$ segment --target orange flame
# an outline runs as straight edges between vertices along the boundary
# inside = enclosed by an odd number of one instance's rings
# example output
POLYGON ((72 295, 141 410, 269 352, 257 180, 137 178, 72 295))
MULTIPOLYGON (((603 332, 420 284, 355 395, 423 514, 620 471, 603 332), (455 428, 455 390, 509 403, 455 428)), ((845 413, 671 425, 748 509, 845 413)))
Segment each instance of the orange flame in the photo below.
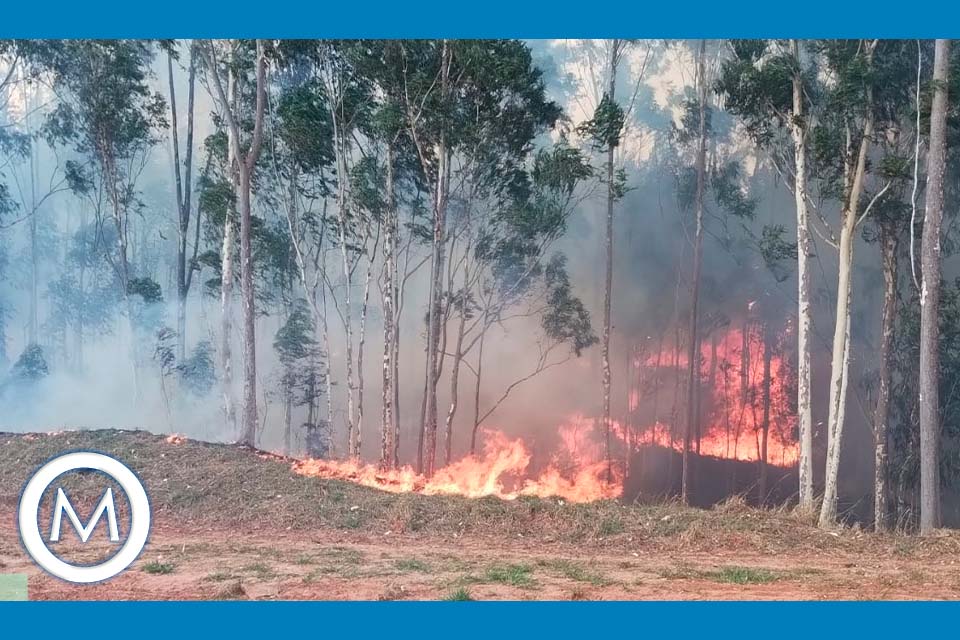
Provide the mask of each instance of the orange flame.
MULTIPOLYGON (((553 462, 534 477, 529 477, 531 454, 522 439, 509 437, 497 430, 484 430, 483 451, 477 456, 469 455, 438 470, 429 478, 406 466, 393 470, 387 470, 355 460, 341 461, 310 459, 294 462, 294 471, 304 475, 341 479, 395 493, 414 491, 429 495, 460 495, 473 498, 491 496, 509 500, 522 496, 557 497, 572 502, 585 502, 618 497, 622 490, 622 473, 615 469, 607 482, 607 464, 601 460, 590 460, 573 450, 567 450, 556 456, 553 462), (564 465, 564 458, 570 461, 564 465)), ((577 436, 568 436, 571 444, 579 442, 577 436)))
MULTIPOLYGON (((436 471, 432 477, 426 477, 408 466, 388 470, 356 460, 343 461, 310 459, 294 462, 293 467, 298 474, 350 481, 394 493, 415 492, 429 495, 494 496, 511 501, 521 496, 557 497, 574 503, 617 498, 623 493, 623 457, 643 446, 659 446, 683 451, 683 433, 656 414, 646 425, 636 415, 651 399, 639 389, 631 389, 627 396, 629 419, 622 421, 610 420, 612 459, 619 461, 608 466, 602 420, 575 415, 557 429, 559 447, 544 468, 531 469, 532 456, 525 441, 492 429, 483 430, 483 450, 477 455, 468 455, 436 471)), ((755 328, 726 329, 701 347, 700 381, 708 383, 700 419, 702 426, 698 445, 700 455, 754 462, 761 458, 765 371, 763 338, 755 328)), ((797 463, 798 447, 793 438, 794 415, 790 409, 786 385, 787 367, 779 355, 771 352, 767 457, 769 465, 788 466, 797 463)), ((633 366, 663 378, 663 370, 684 371, 688 358, 675 349, 650 356, 633 358, 633 366)))
MULTIPOLYGON (((701 345, 700 380, 707 383, 705 407, 700 414, 701 430, 698 452, 702 455, 755 462, 762 458, 762 443, 765 371, 764 360, 764 341, 760 327, 747 327, 740 329, 732 328, 720 333, 713 341, 701 345)), ((793 433, 797 418, 789 403, 788 368, 781 355, 774 352, 770 354, 769 375, 769 415, 767 439, 767 460, 769 464, 786 467, 797 463, 800 453, 793 433)), ((639 445, 654 445, 683 450, 683 416, 678 417, 678 428, 671 429, 669 417, 654 416, 652 423, 647 426, 632 425, 629 436, 639 445)), ((686 353, 665 350, 643 359, 641 366, 654 370, 663 369, 687 370, 686 353)), ((632 391, 630 408, 634 410, 642 405, 639 391, 632 391)), ((621 438, 628 437, 622 427, 619 431, 621 438)))

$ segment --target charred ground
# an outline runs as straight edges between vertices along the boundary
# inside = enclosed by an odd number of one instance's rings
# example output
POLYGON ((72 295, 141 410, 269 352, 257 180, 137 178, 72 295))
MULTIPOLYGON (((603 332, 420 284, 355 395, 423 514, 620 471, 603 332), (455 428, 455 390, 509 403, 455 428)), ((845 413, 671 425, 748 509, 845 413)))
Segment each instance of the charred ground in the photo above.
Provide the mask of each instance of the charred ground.
POLYGON ((291 460, 240 447, 172 438, 136 431, 103 430, 34 434, 0 434, 0 570, 29 572, 32 598, 524 598, 947 598, 960 596, 956 565, 960 539, 951 533, 932 538, 871 534, 852 528, 824 531, 791 510, 757 510, 734 499, 707 511, 671 505, 626 505, 614 500, 576 505, 556 499, 522 498, 513 501, 386 493, 346 482, 300 476, 291 470, 291 460), (16 540, 15 513, 20 487, 39 464, 70 448, 98 450, 121 458, 140 475, 151 497, 155 524, 150 542, 136 565, 114 581, 91 587, 72 586, 39 573, 16 540))

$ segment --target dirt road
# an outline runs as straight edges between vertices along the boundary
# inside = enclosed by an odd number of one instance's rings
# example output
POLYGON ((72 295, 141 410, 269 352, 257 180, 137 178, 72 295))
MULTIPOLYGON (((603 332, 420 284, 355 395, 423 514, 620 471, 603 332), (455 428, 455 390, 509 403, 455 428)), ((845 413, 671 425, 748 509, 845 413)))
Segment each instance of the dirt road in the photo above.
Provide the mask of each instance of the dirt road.
POLYGON ((30 599, 515 599, 605 599, 951 599, 960 597, 960 570, 956 558, 931 557, 906 545, 892 551, 777 554, 701 549, 687 553, 637 545, 633 550, 593 552, 568 545, 518 539, 494 544, 490 539, 425 536, 261 531, 251 533, 211 530, 190 533, 159 527, 136 565, 110 582, 91 586, 72 585, 41 573, 24 553, 12 528, 0 530, 0 571, 28 573, 30 599))

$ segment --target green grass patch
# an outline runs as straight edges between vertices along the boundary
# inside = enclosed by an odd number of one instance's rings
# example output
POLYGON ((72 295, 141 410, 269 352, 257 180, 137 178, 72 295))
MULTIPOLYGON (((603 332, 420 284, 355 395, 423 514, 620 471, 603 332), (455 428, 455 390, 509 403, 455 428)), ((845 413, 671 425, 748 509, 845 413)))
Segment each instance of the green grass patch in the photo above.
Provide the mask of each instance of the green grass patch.
POLYGON ((725 566, 715 571, 707 572, 704 577, 718 582, 742 585, 755 584, 764 584, 776 581, 781 578, 781 575, 773 571, 761 568, 755 568, 739 566, 725 566))
POLYGON ((529 565, 516 563, 514 564, 496 564, 488 566, 481 575, 470 574, 461 578, 461 582, 471 584, 502 584, 520 588, 533 588, 538 584, 533 576, 533 568, 529 565))
POLYGON ((257 562, 246 565, 240 569, 244 574, 250 574, 258 579, 265 580, 277 577, 277 573, 275 569, 268 565, 262 562, 257 562))
POLYGON ((625 532, 625 526, 623 521, 619 516, 615 515, 613 516, 609 516, 601 520, 598 530, 598 534, 602 537, 612 536, 625 532))
POLYGON ((320 551, 320 556, 326 561, 345 564, 361 564, 364 560, 364 554, 359 550, 347 547, 340 546, 326 547, 320 551))
POLYGON ((426 563, 421 560, 414 558, 401 558, 396 560, 394 564, 397 569, 404 572, 431 573, 431 567, 426 563))
POLYGON ((153 561, 145 564, 142 570, 146 573, 153 575, 164 575, 173 573, 175 569, 175 565, 171 563, 166 563, 158 561, 153 561))
POLYGON ((588 569, 580 563, 565 559, 553 559, 549 560, 542 560, 537 563, 562 577, 578 582, 588 583, 594 586, 607 586, 614 582, 606 576, 599 572, 588 569))
POLYGON ((472 596, 469 590, 465 587, 458 587, 446 595, 443 599, 445 601, 472 601, 476 600, 472 596))
POLYGON ((203 578, 204 581, 213 582, 224 582, 230 580, 235 580, 238 576, 232 573, 220 571, 209 574, 203 578))
POLYGON ((712 570, 704 570, 683 564, 674 567, 661 570, 659 576, 669 579, 701 579, 724 583, 743 585, 756 584, 764 584, 791 577, 793 575, 802 575, 819 572, 816 570, 800 570, 793 572, 781 572, 763 568, 739 566, 725 566, 712 570))

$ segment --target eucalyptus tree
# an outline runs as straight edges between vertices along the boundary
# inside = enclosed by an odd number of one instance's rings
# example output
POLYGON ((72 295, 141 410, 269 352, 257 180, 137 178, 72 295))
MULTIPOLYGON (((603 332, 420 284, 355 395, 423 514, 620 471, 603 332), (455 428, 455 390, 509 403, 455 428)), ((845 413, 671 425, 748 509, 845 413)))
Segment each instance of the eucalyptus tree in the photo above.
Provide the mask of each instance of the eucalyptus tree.
POLYGON ((875 72, 878 76, 876 97, 879 120, 887 123, 883 135, 878 136, 876 157, 872 158, 872 171, 883 184, 888 185, 885 193, 877 199, 864 232, 865 238, 878 244, 883 282, 876 388, 876 401, 873 413, 874 457, 874 528, 879 532, 891 527, 891 486, 890 446, 893 430, 891 409, 896 359, 894 351, 897 341, 900 286, 900 253, 906 236, 911 233, 913 211, 919 180, 919 153, 923 135, 920 126, 921 106, 920 101, 922 61, 930 52, 921 43, 912 41, 884 42, 875 60, 875 72))
MULTIPOLYGON (((6 281, 5 271, 9 261, 4 235, 4 231, 12 225, 12 214, 17 214, 19 207, 11 192, 7 181, 15 161, 27 155, 29 148, 26 136, 18 130, 10 116, 10 101, 17 79, 17 67, 20 62, 20 53, 16 41, 0 40, 0 64, 4 69, 4 75, 0 80, 0 125, 0 203, 0 280, 6 281)), ((10 310, 2 297, 0 297, 0 365, 5 365, 7 361, 7 350, 6 321, 10 310)))
POLYGON ((67 361, 78 374, 84 370, 84 344, 87 337, 97 337, 109 333, 116 314, 123 301, 117 280, 118 275, 104 254, 104 249, 116 245, 116 230, 109 226, 102 226, 96 221, 90 221, 80 226, 66 241, 66 251, 57 276, 47 283, 46 295, 51 307, 43 327, 52 342, 60 346, 67 361))
POLYGON ((921 261, 922 271, 921 296, 919 396, 920 400, 919 422, 920 426, 920 530, 922 534, 929 534, 940 525, 940 473, 939 444, 941 428, 939 386, 940 367, 939 354, 939 317, 941 278, 941 227, 944 205, 944 179, 946 167, 948 96, 951 41, 939 38, 935 45, 933 73, 933 95, 930 117, 930 134, 921 261))
MULTIPOLYGON (((358 458, 362 448, 365 401, 364 355, 373 276, 385 208, 382 192, 382 171, 371 118, 374 101, 371 91, 373 80, 362 70, 370 48, 362 42, 321 40, 283 43, 279 53, 276 110, 271 103, 270 128, 271 177, 280 192, 296 268, 305 297, 328 352, 330 340, 327 316, 332 312, 340 321, 344 338, 343 372, 347 454, 358 458)), ((332 377, 327 359, 327 396, 332 396, 332 377)), ((328 419, 332 419, 332 398, 328 397, 328 419)))
POLYGON ((335 233, 342 291, 339 297, 335 296, 334 281, 323 271, 326 285, 334 301, 334 309, 342 323, 345 340, 346 419, 348 455, 356 458, 361 455, 365 403, 364 352, 373 267, 379 244, 383 207, 381 193, 376 185, 379 168, 377 161, 364 155, 357 138, 369 135, 371 81, 364 74, 357 71, 355 60, 363 43, 321 42, 316 59, 319 88, 323 91, 332 135, 335 184, 335 215, 332 226, 335 233), (354 297, 357 271, 363 266, 359 305, 354 297))
POLYGON ((536 136, 557 123, 561 108, 547 99, 541 72, 534 66, 528 46, 516 40, 470 41, 405 41, 401 43, 404 124, 414 148, 424 183, 432 198, 432 229, 427 324, 427 357, 418 456, 419 467, 431 475, 436 461, 438 421, 437 389, 444 360, 444 319, 449 317, 450 292, 444 281, 450 237, 448 230, 448 209, 454 197, 468 196, 479 185, 488 190, 526 156, 536 136))
POLYGON ((424 241, 429 241, 430 232, 422 225, 424 186, 417 156, 404 116, 405 77, 404 46, 395 40, 364 42, 364 46, 356 48, 355 64, 357 71, 371 81, 371 103, 368 134, 369 153, 375 160, 377 171, 367 173, 371 177, 379 177, 379 184, 371 186, 381 195, 367 198, 371 202, 379 201, 379 215, 382 232, 381 272, 377 282, 380 294, 383 328, 381 382, 381 404, 380 463, 383 468, 399 466, 401 410, 400 399, 400 332, 406 285, 425 262, 417 250, 424 241))
POLYGON ((478 429, 518 385, 580 353, 596 341, 585 306, 572 292, 563 256, 551 254, 555 243, 564 234, 570 216, 585 197, 593 170, 582 152, 563 141, 530 153, 526 160, 470 193, 468 198, 456 198, 451 207, 456 226, 451 241, 451 265, 447 278, 448 297, 446 311, 455 324, 453 346, 445 349, 452 361, 450 375, 450 402, 445 421, 445 462, 450 463, 455 418, 460 402, 459 380, 462 364, 470 368, 475 377, 473 422, 470 440, 470 453, 475 452, 478 429), (485 341, 492 330, 521 318, 540 322, 539 351, 533 368, 510 381, 493 404, 485 409, 480 406, 485 341), (554 358, 553 352, 561 346, 570 346, 569 356, 554 358), (476 348, 477 354, 472 364, 466 359, 476 348))
POLYGON ((825 240, 837 248, 839 259, 828 406, 827 451, 824 492, 819 521, 822 527, 834 526, 837 516, 838 481, 848 393, 851 340, 851 310, 855 238, 857 231, 896 184, 897 176, 884 169, 884 164, 869 161, 878 151, 878 142, 898 133, 902 126, 904 100, 909 98, 913 75, 894 68, 910 61, 904 54, 902 41, 846 40, 842 41, 816 41, 811 47, 827 80, 822 93, 822 104, 811 138, 821 196, 840 204, 839 231, 835 233, 820 211, 817 216, 825 230, 825 240))
POLYGON ((681 499, 686 504, 689 500, 689 455, 694 424, 698 419, 698 395, 700 362, 699 339, 699 313, 704 225, 704 200, 707 176, 706 160, 708 129, 708 82, 706 72, 706 40, 701 40, 697 60, 696 84, 697 93, 697 141, 695 167, 696 175, 694 236, 693 237, 693 262, 689 327, 688 354, 687 417, 685 422, 684 443, 682 458, 681 499))
POLYGON ((167 64, 173 170, 175 187, 175 202, 177 217, 177 255, 176 259, 177 309, 177 357, 182 360, 186 358, 186 306, 194 275, 198 268, 197 257, 199 252, 201 223, 199 212, 194 213, 193 194, 194 125, 195 119, 195 94, 198 59, 193 43, 188 43, 187 77, 186 132, 183 153, 181 158, 178 110, 174 77, 174 60, 179 56, 172 46, 167 50, 167 64), (192 257, 188 260, 191 219, 194 225, 192 257))
POLYGON ((140 206, 137 184, 160 130, 166 127, 164 98, 151 89, 151 65, 156 54, 153 42, 132 40, 114 41, 77 40, 60 42, 49 49, 43 62, 44 71, 57 98, 56 105, 47 116, 44 132, 51 144, 70 147, 79 159, 67 163, 66 170, 70 187, 91 204, 98 223, 107 215, 115 231, 113 247, 104 247, 104 254, 116 274, 116 280, 130 326, 135 384, 139 387, 134 297, 143 294, 152 282, 148 274, 139 274, 137 266, 131 264, 130 251, 133 219, 140 206))
POLYGON ((320 426, 318 403, 323 393, 323 372, 321 364, 323 356, 320 346, 315 338, 316 333, 310 306, 303 298, 296 298, 293 303, 289 316, 275 334, 273 345, 278 354, 282 370, 281 385, 285 403, 284 420, 284 452, 290 456, 294 450, 294 437, 292 408, 305 407, 306 411, 305 421, 299 426, 304 435, 320 426))
POLYGON ((614 211, 615 203, 623 198, 625 187, 625 178, 623 172, 615 172, 615 153, 620 144, 625 124, 625 113, 616 100, 616 83, 619 67, 628 42, 620 39, 611 39, 609 43, 609 62, 606 70, 607 85, 592 117, 580 125, 580 133, 589 139, 597 150, 605 154, 606 212, 605 239, 606 259, 604 284, 603 321, 603 331, 601 340, 602 394, 602 419, 608 482, 612 478, 611 433, 611 417, 610 413, 611 393, 610 341, 612 297, 613 291, 614 211))
POLYGON ((813 434, 811 388, 811 333, 812 323, 810 259, 813 253, 808 204, 810 197, 807 163, 811 96, 816 95, 815 76, 809 69, 804 69, 800 41, 735 40, 730 42, 731 55, 722 64, 716 88, 725 101, 725 109, 741 119, 753 142, 767 154, 777 171, 793 189, 796 213, 798 307, 797 312, 797 404, 800 451, 799 462, 799 497, 800 507, 812 513, 814 506, 813 471, 813 434))
MULTIPOLYGON (((243 349, 244 353, 243 402, 240 430, 240 441, 250 446, 256 445, 258 417, 256 389, 256 351, 254 270, 252 244, 252 222, 251 203, 253 178, 263 141, 264 119, 266 108, 266 43, 258 39, 256 46, 252 109, 239 104, 243 92, 237 88, 238 60, 235 54, 242 43, 227 42, 228 56, 225 65, 221 63, 220 43, 209 41, 201 45, 212 94, 228 131, 228 166, 231 174, 235 200, 238 204, 240 241, 240 276, 243 317, 243 349), (253 130, 245 135, 243 115, 252 112, 253 130)), ((223 323, 222 328, 225 398, 225 409, 229 421, 233 414, 230 386, 232 382, 229 345, 230 333, 229 309, 233 270, 232 224, 229 219, 224 226, 224 238, 222 278, 223 323)))

